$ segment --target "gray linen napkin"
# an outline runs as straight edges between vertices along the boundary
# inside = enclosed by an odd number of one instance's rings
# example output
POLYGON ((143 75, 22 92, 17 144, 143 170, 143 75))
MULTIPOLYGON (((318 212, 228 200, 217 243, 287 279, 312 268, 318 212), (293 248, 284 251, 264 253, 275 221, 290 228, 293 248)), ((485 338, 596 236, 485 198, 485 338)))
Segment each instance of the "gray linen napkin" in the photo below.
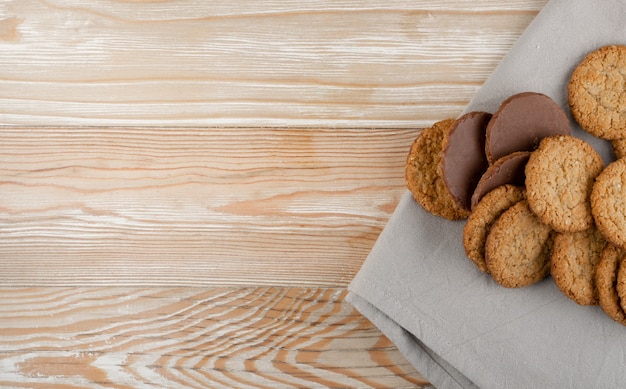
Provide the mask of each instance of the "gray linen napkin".
MULTIPOLYGON (((426 213, 406 192, 361 269, 350 285, 347 299, 386 334, 415 367, 438 388, 605 388, 626 387, 626 327, 614 322, 597 307, 580 307, 561 293, 550 278, 527 288, 508 289, 498 286, 489 276, 478 271, 466 257, 462 245, 463 222, 446 221, 426 213)), ((537 16, 476 95, 465 111, 485 110, 493 113, 506 97, 522 91, 535 91, 549 95, 568 112, 566 85, 572 70, 588 52, 607 44, 626 44, 626 0, 551 0, 537 16)), ((607 143, 589 136, 573 123, 574 133, 593 144, 608 164, 613 157, 607 143)))

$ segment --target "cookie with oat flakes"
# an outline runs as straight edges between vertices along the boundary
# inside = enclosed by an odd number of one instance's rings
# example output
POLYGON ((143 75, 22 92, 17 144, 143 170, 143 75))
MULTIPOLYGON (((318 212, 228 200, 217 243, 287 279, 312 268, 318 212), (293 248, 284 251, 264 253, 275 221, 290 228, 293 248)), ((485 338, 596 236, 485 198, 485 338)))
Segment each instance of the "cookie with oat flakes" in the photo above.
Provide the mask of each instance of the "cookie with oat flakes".
POLYGON ((619 138, 621 139, 616 139, 610 141, 612 148, 614 154, 617 159, 622 158, 626 155, 626 138, 619 138))
POLYGON ((622 158, 611 163, 600 173, 595 182, 591 195, 591 204, 593 217, 599 229, 608 241, 623 249, 626 249, 626 159, 622 158))
POLYGON ((527 195, 529 206, 542 222, 549 225, 554 229, 560 232, 573 232, 586 230, 592 226, 593 220, 591 209, 590 195, 595 179, 604 168, 603 160, 590 144, 578 138, 571 136, 555 136, 542 139, 537 150, 532 153, 525 167, 527 195))
POLYGON ((443 140, 455 120, 450 118, 435 123, 429 128, 423 130, 413 143, 408 154, 405 169, 405 177, 407 186, 416 201, 427 211, 435 215, 451 220, 466 219, 470 212, 457 205, 454 199, 445 186, 442 178, 440 169, 443 140))
POLYGON ((605 237, 594 226, 584 231, 569 233, 557 233, 554 238, 553 248, 551 258, 551 274, 558 288, 573 301, 580 305, 596 305, 598 301, 598 292, 596 288, 595 279, 596 268, 606 243, 605 237))
POLYGON ((585 131, 597 137, 609 140, 626 138, 626 45, 609 45, 590 52, 578 65, 572 73, 568 86, 568 101, 572 115, 585 131))
POLYGON ((463 243, 466 254, 480 270, 487 273, 489 272, 485 260, 485 241, 491 227, 502 213, 516 203, 524 199, 525 195, 524 188, 507 184, 497 187, 486 194, 474 208, 464 227, 463 236, 463 243))
POLYGON ((509 208, 498 218, 491 228, 485 243, 485 260, 490 273, 495 281, 502 286, 510 288, 523 287, 536 283, 548 276, 550 268, 550 259, 553 237, 553 230, 547 225, 541 222, 530 209, 526 200, 522 200, 509 208))
POLYGON ((605 313, 615 321, 626 326, 626 313, 620 303, 620 297, 617 290, 618 281, 617 280, 622 265, 626 266, 626 252, 611 244, 607 244, 602 253, 601 258, 596 268, 595 279, 596 287, 598 294, 598 301, 600 306, 605 313))

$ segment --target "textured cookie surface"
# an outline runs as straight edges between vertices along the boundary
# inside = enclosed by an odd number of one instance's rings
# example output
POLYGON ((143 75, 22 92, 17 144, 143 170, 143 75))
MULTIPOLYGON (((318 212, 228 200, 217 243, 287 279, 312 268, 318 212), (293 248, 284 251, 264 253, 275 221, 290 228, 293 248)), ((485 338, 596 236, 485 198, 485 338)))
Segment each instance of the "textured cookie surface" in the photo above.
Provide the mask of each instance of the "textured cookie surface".
POLYGON ((626 138, 619 138, 621 139, 616 139, 611 141, 611 145, 615 156, 617 159, 622 158, 626 155, 626 138))
POLYGON ((432 127, 423 130, 412 145, 406 163, 405 175, 407 186, 414 198, 426 211, 450 220, 463 219, 469 215, 468 211, 459 207, 443 183, 440 170, 441 153, 444 136, 454 122, 454 118, 436 122, 432 127))
POLYGON ((613 139, 626 138, 626 46, 614 45, 603 47, 588 54, 575 69, 571 76, 568 86, 568 100, 573 117, 581 126, 584 130, 595 136, 606 139, 613 139))
POLYGON ((570 233, 557 233, 554 239, 551 261, 551 274, 558 288, 568 297, 580 305, 596 305, 598 301, 598 295, 595 283, 595 272, 603 250, 606 245, 606 241, 603 236, 594 226, 585 231, 570 233))
MULTIPOLYGON (((616 289, 617 291, 620 306, 626 313, 626 263, 624 258, 622 256, 622 260, 619 263, 617 271, 616 289)), ((621 251, 624 251, 620 248, 617 248, 621 251)))
POLYGON ((541 223, 529 208, 526 200, 522 200, 505 211, 496 221, 491 228, 486 240, 485 251, 485 258, 487 266, 494 280, 499 284, 505 287, 521 287, 533 284, 543 279, 549 274, 550 266, 550 258, 552 243, 552 229, 547 225, 541 223))
POLYGON ((622 158, 615 161, 608 165, 596 179, 591 196, 591 202, 593 215, 598 228, 605 236, 608 241, 626 250, 626 159, 622 158))
POLYGON ((491 119, 486 130, 486 152, 488 160, 492 165, 497 160, 516 151, 532 151, 537 147, 540 140, 548 136, 561 135, 571 135, 570 123, 565 113, 548 95, 532 92, 522 92, 509 97, 500 106, 491 119))
POLYGON ((580 139, 570 136, 556 136, 543 139, 536 151, 531 154, 525 169, 526 178, 527 196, 530 207, 537 215, 542 222, 561 232, 573 232, 586 230, 592 226, 593 222, 591 207, 590 196, 595 179, 605 166, 598 153, 587 143, 580 139))
POLYGON ((485 195, 479 203, 475 206, 464 227, 463 240, 464 248, 468 258, 472 260, 481 271, 489 273, 485 260, 485 240, 492 225, 502 213, 516 203, 524 199, 524 189, 511 185, 503 185, 494 189, 485 195))
POLYGON ((487 158, 485 154, 485 129, 492 115, 486 112, 474 111, 461 116, 454 122, 444 138, 442 152, 442 175, 444 183, 456 202, 458 206, 468 211, 471 209, 471 197, 477 184, 488 165, 487 158))
POLYGON ((603 251, 599 262, 596 269, 595 280, 598 296, 598 301, 600 306, 605 313, 615 321, 626 326, 626 314, 620 303, 620 299, 617 289, 617 283, 618 273, 625 258, 626 252, 609 243, 603 251))

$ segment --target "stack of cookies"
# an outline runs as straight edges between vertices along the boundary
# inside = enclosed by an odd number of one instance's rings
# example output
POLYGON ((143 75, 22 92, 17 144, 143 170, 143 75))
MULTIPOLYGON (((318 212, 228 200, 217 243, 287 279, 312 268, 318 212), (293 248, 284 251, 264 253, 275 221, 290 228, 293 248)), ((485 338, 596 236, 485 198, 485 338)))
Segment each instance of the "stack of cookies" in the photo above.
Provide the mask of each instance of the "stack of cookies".
POLYGON ((599 305, 613 319, 626 325, 626 206, 626 157, 626 122, 626 46, 606 46, 588 54, 572 73, 568 87, 569 103, 572 115, 586 132, 612 143, 617 160, 605 167, 603 160, 590 144, 571 135, 570 121, 564 111, 548 96, 533 92, 520 93, 507 98, 494 113, 470 112, 456 119, 443 120, 422 131, 411 147, 406 166, 407 185, 416 201, 432 214, 451 220, 467 219, 464 229, 463 242, 467 256, 480 270, 490 275, 500 285, 511 288, 529 286, 550 275, 563 293, 580 305, 599 305))

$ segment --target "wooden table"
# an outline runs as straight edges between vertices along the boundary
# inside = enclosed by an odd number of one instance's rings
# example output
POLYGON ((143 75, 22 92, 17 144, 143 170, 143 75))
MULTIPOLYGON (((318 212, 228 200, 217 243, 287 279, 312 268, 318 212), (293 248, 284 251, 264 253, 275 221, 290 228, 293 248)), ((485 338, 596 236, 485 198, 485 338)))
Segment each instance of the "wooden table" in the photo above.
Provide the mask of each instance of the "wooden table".
POLYGON ((407 149, 421 128, 446 117, 456 117, 547 0, 407 1, 325 1, 306 4, 300 1, 154 1, 6 0, 0 7, 0 386, 44 388, 103 387, 421 387, 429 383, 408 364, 391 342, 344 300, 348 283, 354 277, 404 192, 403 165, 407 149))

